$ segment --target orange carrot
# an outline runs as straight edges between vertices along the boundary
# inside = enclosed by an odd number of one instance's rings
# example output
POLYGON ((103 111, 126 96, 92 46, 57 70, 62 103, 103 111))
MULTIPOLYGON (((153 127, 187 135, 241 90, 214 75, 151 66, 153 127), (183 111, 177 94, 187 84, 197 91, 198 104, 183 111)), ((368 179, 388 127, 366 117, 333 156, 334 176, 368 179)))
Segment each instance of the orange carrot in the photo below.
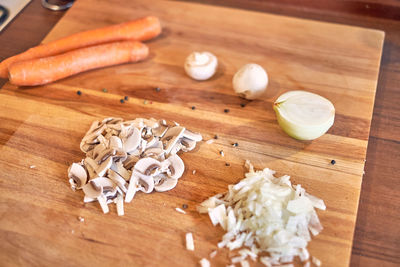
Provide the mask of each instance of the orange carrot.
POLYGON ((123 41, 82 48, 78 49, 54 56, 17 62, 9 66, 9 79, 12 84, 23 86, 30 86, 46 84, 84 71, 119 64, 130 62, 136 62, 144 59, 148 56, 149 50, 145 44, 135 41, 123 41))
POLYGON ((158 17, 149 16, 141 19, 101 28, 78 33, 41 45, 29 49, 22 53, 3 60, 0 64, 0 78, 7 78, 8 68, 11 64, 16 62, 44 57, 52 56, 72 50, 85 47, 111 42, 128 40, 143 41, 151 39, 157 36, 161 33, 161 27, 158 17))

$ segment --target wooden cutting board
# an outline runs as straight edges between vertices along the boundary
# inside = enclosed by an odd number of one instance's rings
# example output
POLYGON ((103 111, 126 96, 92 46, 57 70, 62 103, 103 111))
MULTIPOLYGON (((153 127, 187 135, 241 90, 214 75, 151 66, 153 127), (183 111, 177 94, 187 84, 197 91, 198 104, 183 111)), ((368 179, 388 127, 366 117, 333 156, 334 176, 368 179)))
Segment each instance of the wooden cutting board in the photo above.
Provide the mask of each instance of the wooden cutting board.
MULTIPOLYGON (((196 213, 196 205, 214 194, 226 191, 227 185, 238 182, 244 175, 244 161, 249 158, 257 168, 268 167, 277 171, 278 175, 288 174, 311 193, 326 200, 327 210, 318 212, 325 230, 309 244, 310 252, 327 266, 347 266, 349 262, 380 62, 384 33, 374 30, 298 19, 247 11, 176 2, 79 0, 42 42, 47 42, 73 33, 121 22, 152 14, 160 18, 163 25, 163 35, 149 43, 151 57, 144 62, 106 68, 77 75, 46 86, 19 89, 7 83, 0 92, 0 244, 0 261, 2 266, 28 265, 105 266, 195 266, 214 249, 224 232, 219 227, 212 226, 207 215, 196 213), (218 135, 219 139, 210 145, 202 142, 196 152, 182 154, 187 169, 175 189, 165 193, 139 194, 125 208, 126 216, 118 217, 112 204, 109 214, 103 215, 98 203, 82 204, 83 192, 72 192, 66 178, 68 165, 84 157, 79 148, 80 140, 93 120, 111 116, 132 119, 138 117, 164 118, 175 121, 192 130, 201 132, 206 140, 218 135), (277 125, 272 103, 280 94, 290 90, 307 90, 329 98, 336 107, 335 123, 326 135, 311 142, 302 142, 289 138, 277 125), (237 97, 232 90, 231 79, 238 68, 249 62, 258 63, 267 69, 270 79, 268 91, 262 100, 247 102, 237 97), (221 63, 217 73, 210 81, 196 82, 186 76, 183 69, 184 58, 193 51, 212 51, 221 63), (185 232, 194 233, 196 251, 185 251, 185 232), (187 215, 181 214, 173 209, 188 203, 187 215), (119 100, 127 95, 130 99, 122 105, 119 100), (231 147, 236 141, 239 147, 231 147), (337 164, 330 165, 333 158, 337 164), (224 151, 224 158, 218 153, 224 151), (80 215, 84 222, 77 220, 80 215)), ((212 262, 212 266, 228 265, 227 251, 223 248, 212 262)))

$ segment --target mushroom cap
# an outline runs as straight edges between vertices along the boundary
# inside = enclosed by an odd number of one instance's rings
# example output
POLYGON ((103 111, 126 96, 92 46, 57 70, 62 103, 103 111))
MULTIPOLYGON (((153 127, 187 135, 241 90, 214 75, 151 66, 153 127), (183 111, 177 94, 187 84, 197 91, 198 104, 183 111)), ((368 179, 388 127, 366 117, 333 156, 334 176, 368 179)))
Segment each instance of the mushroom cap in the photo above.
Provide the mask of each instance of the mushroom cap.
POLYGON ((196 80, 206 80, 212 77, 215 73, 218 65, 218 61, 215 55, 209 52, 193 52, 187 57, 185 61, 184 68, 188 76, 196 80))
POLYGON ((149 157, 145 158, 140 159, 136 164, 135 163, 134 169, 139 172, 145 175, 154 175, 161 167, 161 163, 157 160, 153 158, 149 157))
POLYGON ((255 99, 260 96, 264 92, 267 87, 268 83, 268 76, 266 72, 260 65, 256 64, 246 64, 237 71, 234 76, 232 81, 234 90, 240 96, 250 100, 255 99))
POLYGON ((86 184, 88 177, 88 175, 85 169, 82 165, 75 163, 74 163, 69 167, 68 172, 68 176, 70 179, 71 187, 78 189, 79 189, 84 185, 86 184))
POLYGON ((183 175, 184 169, 184 163, 181 158, 177 155, 172 155, 165 160, 168 161, 170 163, 168 168, 167 173, 169 177, 174 179, 178 179, 183 175))

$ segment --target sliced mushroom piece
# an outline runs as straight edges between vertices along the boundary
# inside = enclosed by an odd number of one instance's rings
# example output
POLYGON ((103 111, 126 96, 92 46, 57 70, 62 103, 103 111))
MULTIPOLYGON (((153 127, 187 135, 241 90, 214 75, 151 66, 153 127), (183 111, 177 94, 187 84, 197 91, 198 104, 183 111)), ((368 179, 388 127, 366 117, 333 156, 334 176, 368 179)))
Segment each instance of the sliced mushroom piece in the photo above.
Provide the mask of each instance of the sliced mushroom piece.
POLYGON ((130 203, 138 190, 139 190, 139 178, 136 174, 135 176, 135 172, 132 172, 132 174, 129 181, 129 185, 127 189, 127 191, 125 197, 125 201, 126 203, 130 203))
POLYGON ((146 146, 146 150, 152 148, 159 148, 163 149, 163 145, 162 141, 160 141, 157 137, 153 138, 155 139, 155 142, 153 144, 149 145, 146 146))
POLYGON ((125 179, 116 172, 110 169, 107 172, 107 177, 111 179, 122 191, 122 192, 126 193, 128 184, 125 179))
POLYGON ((88 157, 84 160, 83 161, 83 165, 85 168, 88 174, 88 179, 91 179, 96 177, 97 175, 95 172, 95 168, 96 166, 97 167, 96 162, 95 164, 94 160, 89 157, 88 157), (91 167, 94 166, 95 166, 95 167, 91 167))
POLYGON ((155 185, 154 189, 158 192, 164 192, 172 189, 177 186, 178 179, 169 178, 167 177, 166 179, 162 179, 158 185, 155 185))
POLYGON ((145 150, 151 147, 158 142, 158 139, 156 137, 152 136, 146 140, 146 146, 144 148, 145 150))
POLYGON ((131 172, 127 170, 124 166, 122 162, 118 161, 119 162, 115 162, 111 165, 110 169, 116 172, 127 181, 130 180, 131 176, 131 172))
MULTIPOLYGON (((96 182, 94 182, 97 178, 95 178, 88 183, 83 186, 82 189, 85 194, 85 197, 95 199, 102 194, 102 187, 97 185, 96 182)), ((97 177, 99 178, 101 177, 97 177)))
POLYGON ((107 118, 103 120, 103 123, 108 124, 117 124, 123 121, 123 119, 121 118, 117 118, 109 117, 111 118, 107 118))
POLYGON ((139 149, 140 147, 140 154, 144 152, 146 148, 147 144, 147 141, 143 139, 142 138, 140 145, 139 149))
POLYGON ((131 131, 126 138, 123 145, 124 146, 124 150, 128 153, 131 153, 136 150, 140 143, 141 139, 140 133, 138 129, 135 127, 134 127, 129 131, 131 131))
POLYGON ((182 149, 185 153, 186 152, 193 150, 196 146, 196 141, 191 139, 189 139, 185 137, 184 137, 182 138, 181 138, 180 142, 182 145, 182 149))
POLYGON ((153 128, 157 128, 159 124, 158 121, 153 118, 149 118, 151 119, 143 119, 144 124, 149 127, 153 128))
POLYGON ((198 142, 202 141, 202 135, 198 133, 193 132, 186 129, 183 134, 183 138, 184 137, 191 140, 198 142))
POLYGON ((135 127, 139 129, 143 128, 145 125, 143 119, 144 118, 137 118, 131 121, 129 121, 129 124, 131 124, 135 127))
POLYGON ((102 151, 101 151, 94 160, 97 164, 101 164, 105 161, 110 157, 114 156, 116 152, 115 149, 106 149, 102 151))
POLYGON ((170 178, 166 175, 162 173, 160 173, 160 174, 154 177, 154 184, 155 182, 154 189, 158 192, 164 192, 170 190, 176 186, 178 182, 178 179, 174 179, 170 178))
POLYGON ((98 176, 103 176, 105 173, 111 166, 113 162, 113 161, 112 157, 109 157, 99 165, 98 166, 95 170, 98 176))
POLYGON ((107 197, 103 195, 100 195, 97 199, 101 207, 104 214, 108 213, 109 211, 107 200, 107 197))
POLYGON ((181 158, 177 155, 172 155, 165 160, 168 161, 170 163, 168 167, 167 173, 169 177, 175 179, 179 179, 182 175, 184 171, 184 163, 181 158))
POLYGON ((180 126, 174 126, 176 127, 169 128, 167 132, 165 134, 161 139, 162 142, 163 140, 164 145, 164 149, 167 155, 168 154, 169 154, 174 145, 176 144, 181 137, 183 133, 185 130, 185 128, 180 126))
POLYGON ((171 149, 169 153, 171 154, 169 155, 173 155, 176 154, 184 147, 183 144, 182 145, 179 139, 177 143, 176 141, 176 143, 171 149))
POLYGON ((140 158, 136 156, 130 155, 128 155, 126 160, 121 162, 123 162, 123 167, 128 170, 131 170, 134 166, 136 163, 137 162, 138 162, 140 158))
POLYGON ((122 216, 124 215, 124 211, 123 196, 122 194, 118 194, 115 200, 113 201, 116 203, 117 211, 118 216, 122 216))
POLYGON ((74 163, 69 167, 68 172, 68 177, 70 178, 69 181, 73 190, 77 189, 81 189, 83 185, 85 185, 88 179, 86 170, 85 169, 82 165, 75 163, 74 163))
POLYGON ((153 147, 145 150, 141 155, 142 158, 145 158, 150 157, 160 161, 160 160, 164 160, 164 150, 161 148, 157 147, 153 147))
POLYGON ((95 159, 101 152, 107 149, 107 147, 103 144, 100 144, 96 145, 92 151, 92 153, 91 157, 95 159))
POLYGON ((122 141, 119 137, 114 135, 115 136, 111 136, 109 140, 109 148, 118 150, 119 149, 123 149, 123 145, 122 141))
POLYGON ((125 161, 128 155, 124 150, 120 149, 118 151, 117 149, 113 157, 114 162, 115 161, 121 161, 121 162, 125 161))
POLYGON ((103 135, 99 135, 97 138, 97 139, 101 145, 102 144, 105 145, 107 148, 108 146, 108 139, 106 139, 103 135))
POLYGON ((133 175, 137 176, 139 178, 138 183, 140 187, 139 186, 139 191, 141 191, 145 193, 151 193, 154 189, 154 180, 152 176, 145 175, 135 170, 133 170, 133 175))
POLYGON ((141 159, 135 164, 134 169, 135 170, 147 176, 149 176, 156 175, 158 171, 161 167, 161 163, 157 160, 153 158, 147 157, 149 158, 143 158, 141 159))
POLYGON ((158 127, 153 129, 152 131, 154 136, 162 138, 165 134, 169 128, 168 126, 160 125, 158 127))
POLYGON ((111 196, 116 194, 116 192, 117 192, 115 183, 108 178, 104 177, 97 177, 84 186, 82 188, 84 192, 86 197, 90 199, 96 198, 100 204, 102 209, 104 213, 108 212, 107 200, 107 196, 111 196))
POLYGON ((141 130, 141 135, 142 139, 146 140, 147 141, 151 138, 153 138, 152 129, 149 127, 143 127, 141 130))

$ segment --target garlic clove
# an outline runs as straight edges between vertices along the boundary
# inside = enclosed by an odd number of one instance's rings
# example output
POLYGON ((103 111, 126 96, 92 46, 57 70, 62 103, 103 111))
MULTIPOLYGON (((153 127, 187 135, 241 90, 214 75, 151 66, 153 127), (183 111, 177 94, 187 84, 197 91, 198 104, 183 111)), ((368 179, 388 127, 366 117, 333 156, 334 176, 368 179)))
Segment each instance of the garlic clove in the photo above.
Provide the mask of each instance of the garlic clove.
POLYGON ((325 134, 334 123, 335 109, 332 103, 327 99, 319 95, 304 91, 290 91, 280 96, 275 102, 273 107, 276 113, 278 122, 282 129, 290 136, 299 140, 313 140, 325 134))
POLYGON ((268 76, 266 72, 260 65, 256 64, 246 64, 239 69, 235 74, 232 81, 233 83, 233 88, 236 93, 241 97, 246 99, 253 100, 259 97, 263 94, 267 87, 268 83, 268 76))
POLYGON ((196 80, 206 80, 212 77, 215 73, 218 65, 218 61, 215 55, 209 52, 192 52, 186 59, 184 66, 185 72, 186 70, 187 75, 196 80))

